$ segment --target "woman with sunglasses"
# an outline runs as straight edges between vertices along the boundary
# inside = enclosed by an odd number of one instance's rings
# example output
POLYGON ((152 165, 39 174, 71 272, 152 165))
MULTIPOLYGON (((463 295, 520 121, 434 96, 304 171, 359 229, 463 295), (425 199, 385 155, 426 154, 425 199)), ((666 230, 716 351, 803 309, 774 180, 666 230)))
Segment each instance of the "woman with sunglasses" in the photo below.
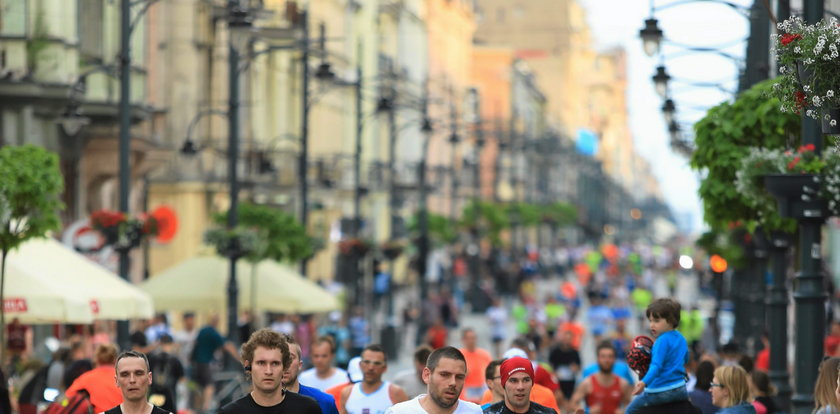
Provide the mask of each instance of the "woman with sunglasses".
POLYGON ((712 396, 712 402, 715 406, 723 408, 717 414, 756 414, 755 409, 749 400, 750 392, 746 371, 739 366, 723 366, 715 369, 712 383, 710 383, 710 389, 712 396))
POLYGON ((838 368, 840 368, 840 358, 836 357, 832 357, 823 361, 820 365, 819 370, 819 374, 814 388, 815 414, 840 414, 840 407, 835 393, 838 381, 838 368))

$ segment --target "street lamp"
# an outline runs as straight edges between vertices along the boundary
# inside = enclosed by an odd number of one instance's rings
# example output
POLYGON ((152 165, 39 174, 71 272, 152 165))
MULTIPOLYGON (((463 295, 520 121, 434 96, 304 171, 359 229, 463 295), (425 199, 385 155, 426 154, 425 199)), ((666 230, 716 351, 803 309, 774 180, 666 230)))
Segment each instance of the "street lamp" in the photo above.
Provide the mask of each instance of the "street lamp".
POLYGON ((663 104, 662 109, 663 115, 667 124, 671 124, 674 120, 674 116, 676 111, 676 105, 672 99, 668 98, 663 104))
POLYGON ((658 65, 656 69, 656 73, 652 77, 655 86, 655 90, 658 95, 664 99, 667 95, 668 87, 668 83, 671 78, 671 76, 666 72, 666 68, 662 65, 658 65))
POLYGON ((645 27, 640 32, 640 36, 643 41, 643 49, 646 54, 651 57, 659 53, 661 46, 661 41, 663 37, 663 32, 658 27, 658 20, 652 17, 645 20, 645 27))

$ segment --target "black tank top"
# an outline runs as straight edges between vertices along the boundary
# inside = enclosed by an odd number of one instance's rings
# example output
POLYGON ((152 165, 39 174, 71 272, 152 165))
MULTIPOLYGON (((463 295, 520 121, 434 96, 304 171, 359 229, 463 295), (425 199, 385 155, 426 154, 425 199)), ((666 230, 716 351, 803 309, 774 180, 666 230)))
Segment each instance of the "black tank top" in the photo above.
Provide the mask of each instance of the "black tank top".
MULTIPOLYGON (((103 413, 105 414, 123 414, 121 410, 121 406, 119 405, 115 407, 108 410, 103 413)), ((151 414, 173 414, 163 409, 156 406, 153 406, 153 408, 151 412, 151 414)))

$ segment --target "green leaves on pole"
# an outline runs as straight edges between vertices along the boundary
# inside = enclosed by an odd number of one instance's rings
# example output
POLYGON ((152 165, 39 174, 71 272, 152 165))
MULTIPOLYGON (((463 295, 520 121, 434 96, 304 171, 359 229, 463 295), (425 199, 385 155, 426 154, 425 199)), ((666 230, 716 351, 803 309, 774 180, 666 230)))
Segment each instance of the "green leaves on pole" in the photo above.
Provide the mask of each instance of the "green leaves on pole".
POLYGON ((751 232, 759 223, 767 230, 789 230, 793 225, 791 221, 780 218, 775 211, 764 212, 752 206, 735 187, 736 173, 740 169, 742 159, 747 156, 751 147, 778 148, 788 147, 799 132, 801 120, 798 115, 779 112, 779 100, 769 97, 774 80, 767 80, 742 93, 733 103, 725 102, 709 110, 704 118, 695 124, 695 136, 696 150, 692 155, 690 162, 693 169, 699 170, 703 175, 698 192, 703 202, 704 218, 714 231, 724 231, 731 223, 742 221, 751 232))
POLYGON ((243 203, 238 206, 238 217, 240 225, 236 229, 228 230, 223 228, 227 220, 227 211, 215 214, 213 220, 220 228, 208 230, 205 235, 205 240, 214 245, 221 254, 225 254, 225 246, 232 248, 244 258, 253 263, 268 259, 280 262, 296 262, 312 256, 316 246, 316 241, 308 235, 302 224, 292 215, 278 208, 248 203, 243 203), (231 245, 233 239, 239 240, 231 245))
MULTIPOLYGON (((0 259, 0 344, 5 344, 5 309, 4 302, 5 264, 8 253, 30 239, 45 237, 48 232, 61 229, 61 222, 57 212, 65 207, 59 198, 64 188, 57 155, 42 148, 30 145, 0 147, 0 251, 2 255, 0 259)), ((3 350, 0 350, 0 360, 4 360, 3 350)))

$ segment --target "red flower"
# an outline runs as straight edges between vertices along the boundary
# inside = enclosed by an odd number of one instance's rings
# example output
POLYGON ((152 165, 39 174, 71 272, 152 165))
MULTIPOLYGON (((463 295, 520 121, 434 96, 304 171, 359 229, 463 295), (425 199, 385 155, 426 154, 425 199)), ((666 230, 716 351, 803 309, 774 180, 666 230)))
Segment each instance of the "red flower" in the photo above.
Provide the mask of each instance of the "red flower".
POLYGON ((90 222, 94 228, 105 228, 117 226, 126 221, 126 217, 122 212, 107 210, 99 210, 92 213, 90 217, 90 222))
POLYGON ((786 46, 788 45, 795 40, 800 39, 803 37, 799 34, 783 34, 781 40, 782 45, 786 46))
POLYGON ((787 166, 788 170, 793 170, 800 161, 802 159, 798 156, 793 159, 793 160, 789 162, 787 166))
POLYGON ((803 107, 806 99, 806 97, 805 92, 797 90, 794 95, 796 103, 797 106, 801 108, 803 107))

